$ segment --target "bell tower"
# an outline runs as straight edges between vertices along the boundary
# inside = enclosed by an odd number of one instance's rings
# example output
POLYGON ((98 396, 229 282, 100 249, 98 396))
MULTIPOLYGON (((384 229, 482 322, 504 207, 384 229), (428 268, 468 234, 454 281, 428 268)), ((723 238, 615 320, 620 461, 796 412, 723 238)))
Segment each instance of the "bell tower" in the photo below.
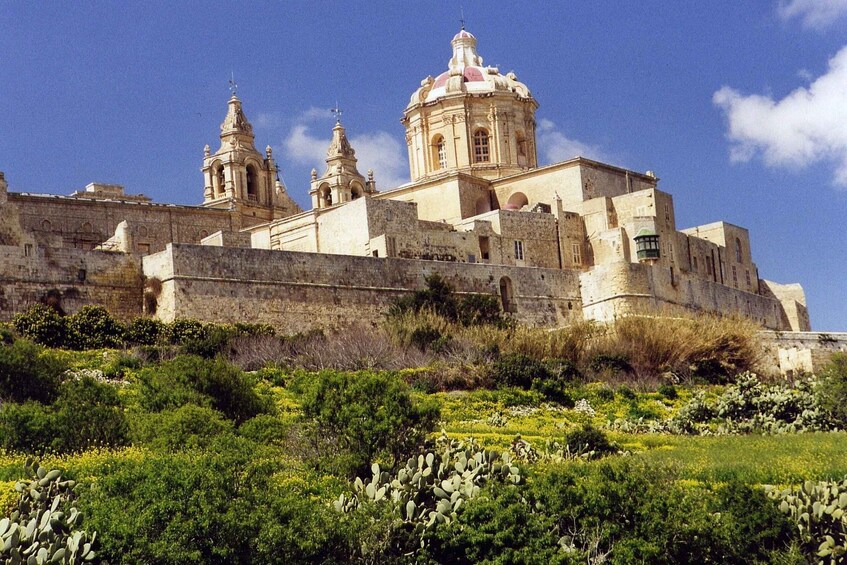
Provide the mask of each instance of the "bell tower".
POLYGON ((203 205, 207 207, 232 209, 240 212, 246 225, 288 216, 302 211, 290 197, 278 177, 279 169, 274 160, 271 147, 266 147, 264 155, 255 148, 253 129, 243 111, 241 102, 233 87, 233 93, 228 102, 228 110, 220 129, 220 148, 213 154, 209 145, 204 148, 203 172, 205 184, 203 205))
POLYGON ((355 156, 355 152, 346 136, 346 132, 340 121, 340 111, 337 111, 336 123, 333 129, 333 137, 327 152, 325 173, 318 178, 316 169, 312 171, 310 194, 313 208, 326 208, 333 205, 351 201, 363 197, 368 197, 376 193, 376 184, 373 177, 373 172, 369 170, 367 180, 357 171, 357 160, 355 156))

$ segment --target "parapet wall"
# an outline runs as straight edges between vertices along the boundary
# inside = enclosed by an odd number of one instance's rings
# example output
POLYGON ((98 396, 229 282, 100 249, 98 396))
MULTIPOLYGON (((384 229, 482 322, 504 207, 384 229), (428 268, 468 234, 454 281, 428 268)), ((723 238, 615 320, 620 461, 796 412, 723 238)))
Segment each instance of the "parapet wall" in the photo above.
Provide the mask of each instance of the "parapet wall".
POLYGON ((68 314, 73 314, 85 305, 102 305, 118 318, 127 319, 141 315, 143 284, 141 276, 141 261, 139 256, 130 254, 72 249, 53 249, 37 247, 31 244, 16 246, 0 246, 0 263, 3 267, 0 273, 0 321, 9 321, 18 313, 24 311, 31 305, 39 302, 57 305, 68 314))
POLYGON ((143 258, 144 276, 160 281, 162 287, 155 299, 155 316, 166 321, 182 316, 207 321, 269 323, 282 332, 298 332, 316 328, 348 326, 352 323, 377 324, 395 298, 425 287, 425 276, 438 272, 458 293, 481 293, 500 296, 501 279, 508 278, 515 307, 514 316, 523 323, 551 327, 582 318, 578 273, 552 269, 333 255, 312 253, 212 247, 170 243, 164 251, 143 258))

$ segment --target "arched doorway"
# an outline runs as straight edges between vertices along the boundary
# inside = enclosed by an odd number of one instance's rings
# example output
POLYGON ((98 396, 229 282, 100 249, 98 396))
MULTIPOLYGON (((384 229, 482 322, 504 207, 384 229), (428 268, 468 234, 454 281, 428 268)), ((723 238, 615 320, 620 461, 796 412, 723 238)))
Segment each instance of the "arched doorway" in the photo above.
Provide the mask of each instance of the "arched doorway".
POLYGON ((516 312, 516 306, 514 300, 513 286, 510 278, 505 276, 500 279, 499 284, 501 303, 504 312, 516 312))

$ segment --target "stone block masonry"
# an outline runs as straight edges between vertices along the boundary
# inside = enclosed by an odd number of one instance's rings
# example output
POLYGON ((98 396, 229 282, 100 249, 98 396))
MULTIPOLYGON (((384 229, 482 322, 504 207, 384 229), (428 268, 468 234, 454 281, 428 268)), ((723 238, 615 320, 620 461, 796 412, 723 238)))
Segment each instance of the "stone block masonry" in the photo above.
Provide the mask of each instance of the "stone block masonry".
POLYGON ((85 305, 103 305, 115 317, 126 320, 142 315, 142 301, 143 285, 140 255, 62 248, 58 249, 40 248, 28 243, 20 246, 0 246, 0 263, 4 267, 0 276, 0 321, 10 321, 17 313, 22 312, 35 303, 50 303, 58 306, 68 314, 73 314, 85 305))
POLYGON ((517 321, 533 325, 551 327, 582 319, 578 273, 553 269, 331 255, 311 253, 213 247, 170 243, 164 251, 143 258, 144 275, 149 280, 158 280, 156 300, 148 300, 148 310, 155 310, 155 316, 167 322, 178 317, 220 322, 254 322, 271 324, 285 334, 320 328, 346 327, 354 323, 375 325, 380 322, 392 302, 400 296, 424 287, 427 275, 438 273, 459 293, 482 293, 505 298, 517 321))

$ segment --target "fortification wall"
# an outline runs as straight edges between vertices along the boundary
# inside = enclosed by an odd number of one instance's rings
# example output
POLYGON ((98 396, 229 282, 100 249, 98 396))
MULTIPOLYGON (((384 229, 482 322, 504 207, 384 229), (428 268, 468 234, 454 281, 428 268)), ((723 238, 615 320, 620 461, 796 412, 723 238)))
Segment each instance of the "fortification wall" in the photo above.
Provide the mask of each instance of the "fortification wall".
POLYGON ((847 332, 832 333, 803 331, 799 332, 789 332, 765 331, 760 333, 765 351, 764 361, 768 372, 775 374, 782 374, 793 375, 801 373, 817 374, 829 361, 832 355, 839 352, 843 353, 847 352, 847 332))
POLYGON ((621 262, 598 266, 580 275, 583 301, 583 310, 586 318, 607 321, 628 313, 659 312, 671 313, 683 309, 720 313, 724 314, 739 313, 760 323, 767 328, 781 330, 792 330, 786 324, 779 300, 743 291, 675 271, 663 267, 621 262))
POLYGON ((250 321, 272 324, 283 332, 296 332, 317 328, 349 326, 352 322, 377 324, 395 299, 414 290, 424 288, 426 275, 438 273, 460 293, 481 293, 499 296, 501 279, 506 276, 510 282, 515 308, 514 316, 521 322, 541 326, 553 326, 581 318, 578 274, 559 270, 462 263, 332 255, 172 244, 162 252, 145 257, 143 261, 144 275, 161 281, 161 289, 156 297, 155 316, 166 321, 179 317, 225 322, 250 321))
POLYGON ((141 315, 143 286, 140 257, 136 255, 74 249, 47 249, 28 244, 19 246, 0 246, 0 265, 4 266, 0 274, 0 320, 8 321, 34 303, 43 302, 56 304, 69 314, 73 314, 85 305, 102 305, 118 318, 127 319, 141 315))

